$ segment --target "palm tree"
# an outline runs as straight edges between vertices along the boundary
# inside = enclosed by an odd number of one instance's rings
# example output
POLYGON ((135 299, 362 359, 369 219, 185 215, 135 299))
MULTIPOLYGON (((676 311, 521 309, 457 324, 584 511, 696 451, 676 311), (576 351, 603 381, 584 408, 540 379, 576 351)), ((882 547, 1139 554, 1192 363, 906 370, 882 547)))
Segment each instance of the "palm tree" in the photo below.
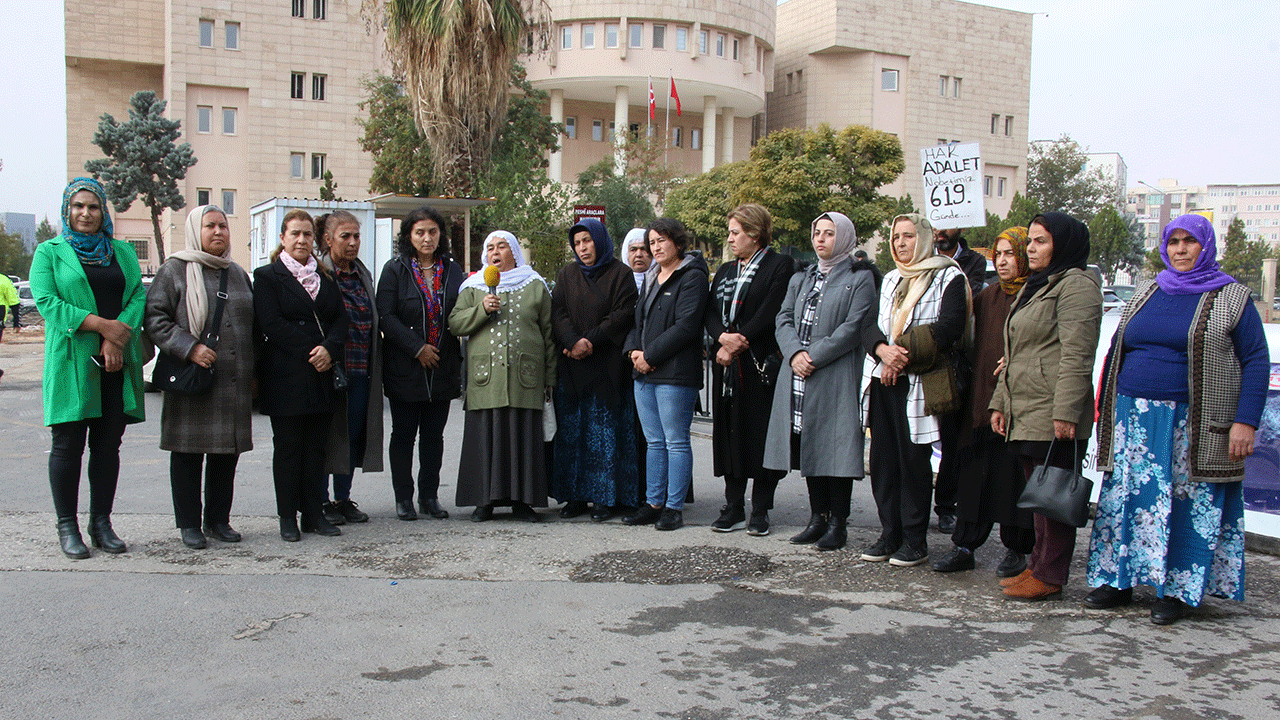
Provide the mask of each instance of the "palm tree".
POLYGON ((415 123, 426 138, 435 173, 446 195, 471 196, 477 178, 489 164, 496 135, 505 123, 512 65, 521 51, 545 47, 549 34, 550 11, 546 0, 365 0, 365 11, 371 10, 386 30, 386 50, 396 76, 401 79, 412 106, 415 123))

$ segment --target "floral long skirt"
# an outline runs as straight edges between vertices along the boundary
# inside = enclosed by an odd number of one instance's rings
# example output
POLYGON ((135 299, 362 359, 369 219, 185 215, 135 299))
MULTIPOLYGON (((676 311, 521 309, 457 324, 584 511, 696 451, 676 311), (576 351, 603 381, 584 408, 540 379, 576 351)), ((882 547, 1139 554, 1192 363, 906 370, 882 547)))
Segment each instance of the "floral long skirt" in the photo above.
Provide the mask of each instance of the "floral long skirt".
POLYGON ((1117 396, 1116 404, 1114 470, 1104 476, 1091 538, 1087 574, 1089 586, 1108 585, 1125 590, 1141 583, 1155 588, 1158 597, 1170 596, 1197 607, 1206 595, 1244 600, 1243 483, 1191 482, 1188 455, 1187 404, 1117 396))

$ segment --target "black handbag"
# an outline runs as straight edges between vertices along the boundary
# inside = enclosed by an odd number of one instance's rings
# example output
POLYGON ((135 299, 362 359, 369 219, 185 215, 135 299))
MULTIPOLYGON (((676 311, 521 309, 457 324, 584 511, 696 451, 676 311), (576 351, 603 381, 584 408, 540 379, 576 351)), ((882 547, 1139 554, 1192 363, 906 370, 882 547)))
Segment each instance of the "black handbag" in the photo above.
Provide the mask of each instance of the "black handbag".
MULTIPOLYGON (((1080 528, 1088 523, 1088 509, 1093 487, 1092 481, 1073 471, 1048 465, 1048 460, 1052 455, 1055 438, 1048 451, 1045 464, 1037 466, 1027 481, 1024 491, 1017 501, 1017 507, 1031 510, 1053 520, 1080 528)), ((1073 448, 1078 454, 1078 443, 1072 441, 1073 448)))
MULTIPOLYGON (((215 379, 215 370, 213 366, 205 368, 184 358, 179 358, 167 352, 158 352, 153 370, 152 383, 161 390, 183 396, 196 396, 206 394, 212 389, 215 379)), ((228 273, 227 269, 222 269, 219 287, 211 332, 204 334, 200 341, 212 350, 216 348, 219 337, 217 331, 221 326, 221 320, 227 295, 228 273)))
MULTIPOLYGON (((348 379, 340 361, 333 361, 331 364, 332 380, 333 389, 338 392, 345 392, 348 387, 348 379)), ((323 338, 325 334, 323 326, 320 321, 317 314, 313 310, 313 315, 323 338)))

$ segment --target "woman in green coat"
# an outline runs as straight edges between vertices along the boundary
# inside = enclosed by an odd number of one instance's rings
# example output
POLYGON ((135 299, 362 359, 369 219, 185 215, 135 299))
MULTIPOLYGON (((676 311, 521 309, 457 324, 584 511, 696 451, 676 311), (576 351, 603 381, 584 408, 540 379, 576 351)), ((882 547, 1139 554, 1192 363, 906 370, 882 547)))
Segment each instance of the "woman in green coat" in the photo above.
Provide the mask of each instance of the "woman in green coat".
POLYGON ((123 553, 127 549, 111 527, 110 517, 119 473, 119 449, 126 424, 144 421, 139 332, 146 301, 137 257, 130 243, 115 240, 103 186, 89 178, 76 178, 65 189, 61 210, 63 234, 37 246, 31 268, 31 286, 38 310, 45 319, 46 334, 43 391, 45 424, 51 428, 52 444, 49 460, 49 473, 62 552, 74 560, 90 556, 81 537, 76 516, 82 458, 87 439, 89 451, 90 512, 89 533, 93 545, 109 553, 123 553))

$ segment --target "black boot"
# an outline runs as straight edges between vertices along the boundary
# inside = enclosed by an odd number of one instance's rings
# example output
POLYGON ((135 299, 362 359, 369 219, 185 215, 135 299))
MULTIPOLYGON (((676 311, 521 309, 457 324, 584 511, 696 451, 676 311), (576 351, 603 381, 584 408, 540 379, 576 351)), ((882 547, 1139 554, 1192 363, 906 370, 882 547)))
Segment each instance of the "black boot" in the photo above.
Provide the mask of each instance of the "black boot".
POLYGON ((828 531, 828 517, 824 514, 813 513, 808 524, 802 532, 790 538, 790 543, 795 544, 813 544, 826 535, 828 531))
POLYGON ((342 534, 341 530, 326 519, 322 513, 318 513, 314 516, 306 514, 302 515, 300 527, 302 533, 313 533, 325 536, 339 536, 342 534))
POLYGON ((85 559, 90 557, 90 552, 84 543, 79 530, 77 520, 75 516, 58 519, 57 528, 62 551, 69 559, 85 559))
POLYGON ((93 546, 99 548, 108 553, 117 554, 126 552, 126 546, 116 534, 112 528, 109 515, 91 515, 88 527, 88 531, 93 546))
POLYGON ((815 548, 821 551, 826 551, 835 550, 845 547, 847 540, 847 532, 846 523, 847 519, 842 517, 832 517, 828 526, 828 531, 815 544, 815 548))

